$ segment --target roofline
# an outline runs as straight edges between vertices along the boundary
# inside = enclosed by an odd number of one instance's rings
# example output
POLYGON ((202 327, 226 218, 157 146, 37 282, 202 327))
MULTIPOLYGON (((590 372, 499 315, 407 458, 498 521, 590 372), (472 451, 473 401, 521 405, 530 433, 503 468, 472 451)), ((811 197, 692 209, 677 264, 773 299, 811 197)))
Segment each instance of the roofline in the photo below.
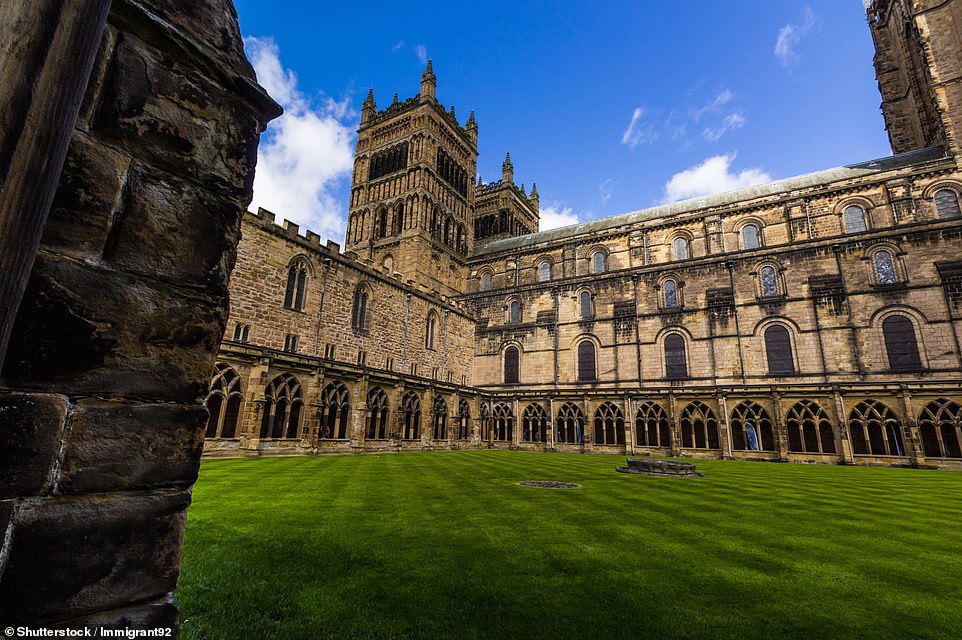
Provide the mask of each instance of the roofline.
POLYGON ((479 256, 522 247, 544 241, 553 241, 588 233, 608 230, 637 223, 672 218, 704 209, 747 202, 756 199, 782 194, 799 189, 816 187, 847 179, 856 178, 919 165, 945 159, 950 157, 944 147, 931 147, 867 161, 829 169, 713 195, 665 204, 582 223, 476 245, 469 260, 479 256))

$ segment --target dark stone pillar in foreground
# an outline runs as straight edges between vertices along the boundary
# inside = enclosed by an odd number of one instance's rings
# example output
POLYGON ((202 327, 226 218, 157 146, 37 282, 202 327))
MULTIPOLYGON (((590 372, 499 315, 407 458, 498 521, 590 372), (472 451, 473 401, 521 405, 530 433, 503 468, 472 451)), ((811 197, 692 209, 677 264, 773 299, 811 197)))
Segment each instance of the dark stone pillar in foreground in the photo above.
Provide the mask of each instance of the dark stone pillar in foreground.
POLYGON ((281 111, 257 85, 247 60, 230 0, 112 0, 105 24, 94 0, 35 0, 0 4, 0 70, 17 69, 0 93, 0 228, 39 234, 39 247, 0 234, 0 255, 29 277, 8 287, 23 294, 0 298, 0 319, 12 318, 8 347, 0 340, 0 619, 4 625, 103 625, 145 627, 176 625, 177 609, 172 597, 178 575, 186 513, 198 468, 206 414, 201 402, 226 320, 228 287, 242 215, 249 202, 259 133, 281 111), (32 162, 30 140, 45 140, 48 162, 32 162))

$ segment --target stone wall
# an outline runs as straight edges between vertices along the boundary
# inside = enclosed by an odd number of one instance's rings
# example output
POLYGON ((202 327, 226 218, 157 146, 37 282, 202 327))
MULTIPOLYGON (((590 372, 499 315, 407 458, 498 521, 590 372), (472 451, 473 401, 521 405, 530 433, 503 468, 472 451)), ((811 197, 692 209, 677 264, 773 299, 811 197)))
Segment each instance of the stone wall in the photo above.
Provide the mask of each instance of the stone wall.
MULTIPOLYGON (((5 532, 0 560, 0 619, 9 624, 140 626, 176 626, 177 610, 173 597, 191 485, 197 476, 206 412, 200 403, 226 321, 229 274, 233 266, 243 211, 249 202, 259 133, 279 109, 258 86, 244 54, 235 12, 229 1, 113 0, 105 28, 97 30, 74 119, 65 122, 66 157, 40 243, 16 318, 0 381, 0 526, 5 532)), ((3 50, 2 68, 19 61, 26 68, 55 69, 84 54, 75 47, 60 50, 56 36, 47 48, 3 50)), ((75 8, 94 3, 66 2, 27 26, 60 34, 90 21, 75 8)), ((22 29, 25 4, 0 8, 0 31, 22 29)), ((11 162, 2 194, 5 199, 19 195, 7 187, 29 166, 11 162)), ((23 99, 27 105, 60 95, 60 86, 23 99)), ((27 119, 25 126, 55 127, 59 122, 27 119)), ((36 182, 18 183, 29 195, 36 182)))

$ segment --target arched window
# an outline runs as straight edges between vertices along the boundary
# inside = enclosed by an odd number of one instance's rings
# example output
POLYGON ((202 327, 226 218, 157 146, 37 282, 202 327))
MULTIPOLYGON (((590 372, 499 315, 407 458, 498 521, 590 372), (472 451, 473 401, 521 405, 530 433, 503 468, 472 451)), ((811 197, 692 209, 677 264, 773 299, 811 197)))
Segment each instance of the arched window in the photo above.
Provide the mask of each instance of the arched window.
POLYGON ((592 272, 596 274, 604 273, 606 269, 606 256, 604 252, 599 250, 592 255, 592 272))
POLYGON ((867 231, 865 211, 859 205, 851 205, 846 207, 843 214, 844 218, 845 233, 852 234, 867 231))
POLYGON ((266 387, 260 433, 260 438, 296 438, 300 425, 300 416, 303 403, 300 383, 294 376, 285 373, 278 376, 266 387))
POLYGON ((673 279, 666 279, 662 285, 664 300, 664 307, 667 309, 674 308, 679 306, 679 300, 677 282, 673 279))
POLYGON ((513 413, 510 405, 503 403, 499 403, 494 407, 493 416, 493 422, 492 426, 493 430, 494 440, 511 442, 513 438, 513 413))
POLYGON ((794 452, 833 454, 836 452, 835 437, 832 422, 822 407, 812 400, 802 400, 794 405, 787 413, 785 422, 788 433, 789 451, 794 452))
POLYGON ((467 401, 461 398, 458 405, 458 438, 462 440, 470 438, 470 407, 467 401))
POLYGON ((352 327, 354 330, 361 331, 365 329, 367 325, 367 316, 368 294, 366 290, 362 287, 355 292, 352 310, 352 327))
POLYGON ((899 456, 906 455, 901 422, 891 409, 884 404, 875 400, 866 400, 858 404, 850 414, 849 426, 854 454, 867 455, 886 455, 899 456))
POLYGON ((541 443, 547 440, 548 416, 544 409, 541 405, 533 403, 526 408, 523 415, 522 424, 522 440, 525 442, 541 443))
POLYGON ((774 375, 791 374, 795 372, 790 335, 786 327, 774 323, 765 329, 764 336, 768 365, 768 373, 774 375))
POLYGON ((435 342, 436 318, 435 313, 429 313, 429 314, 426 320, 425 331, 425 348, 433 351, 435 342))
POLYGON ((346 439, 350 437, 349 425, 350 415, 350 398, 349 393, 345 385, 337 380, 328 384, 321 393, 320 437, 327 439, 346 439))
POLYGON ((374 387, 368 392, 367 401, 368 417, 365 438, 369 440, 380 440, 388 438, 388 401, 386 393, 379 387, 374 387))
POLYGON ((590 340, 585 340, 579 343, 577 350, 578 358, 578 381, 595 381, 597 378, 595 346, 590 340))
POLYGON ((551 280, 551 272, 552 266, 549 261, 545 260, 539 264, 539 282, 546 282, 551 280))
POLYGON ((492 273, 486 271, 481 274, 481 291, 489 291, 492 286, 492 273))
POLYGON ((404 207, 403 203, 398 203, 395 207, 393 216, 392 235, 398 235, 402 233, 404 225, 404 207))
POLYGON ((732 438, 732 446, 733 450, 758 451, 776 451, 772 419, 766 410, 756 403, 749 401, 744 401, 737 406, 732 413, 730 425, 732 438))
POLYGON ((505 384, 515 384, 519 383, 519 349, 513 346, 509 346, 504 353, 504 380, 505 384))
POLYGON ((205 438, 235 438, 238 420, 243 397, 240 390, 240 377, 233 368, 225 364, 217 363, 214 370, 214 375, 209 387, 210 391, 205 403, 209 412, 209 417, 205 434, 205 438))
POLYGON ((447 407, 443 397, 437 396, 434 401, 433 408, 433 436, 434 440, 446 440, 448 436, 447 429, 447 407))
POLYGON ((756 249, 760 247, 760 236, 758 227, 753 224, 747 224, 742 229, 742 248, 747 250, 750 249, 756 249))
POLYGON ((409 440, 414 440, 420 438, 420 432, 421 410, 419 397, 412 391, 408 391, 402 399, 401 410, 403 418, 403 424, 402 439, 409 440))
POLYGON ((914 326, 910 319, 905 316, 896 314, 886 317, 882 323, 882 328, 884 340, 889 362, 889 366, 892 371, 919 371, 922 367, 914 326))
POLYGON ((928 404, 919 417, 918 423, 925 457, 930 458, 962 458, 962 408, 956 403, 946 399, 939 399, 928 404))
POLYGON ((774 297, 779 295, 778 285, 776 272, 774 268, 770 266, 763 266, 760 272, 762 296, 765 297, 774 297))
POLYGON ((509 308, 510 310, 509 315, 511 323, 519 323, 521 320, 521 309, 519 301, 515 300, 510 303, 509 308))
POLYGON ((580 314, 582 319, 588 319, 592 317, 591 308, 591 294, 587 291, 582 291, 580 294, 580 314))
POLYGON ((394 258, 389 254, 384 257, 382 264, 385 270, 386 270, 391 274, 394 270, 394 258))
POLYGON ((381 209, 375 213, 375 228, 374 235, 375 239, 383 238, 387 236, 388 221, 387 219, 388 215, 386 209, 381 209))
POLYGON ((558 412, 556 424, 557 428, 556 438, 558 443, 567 444, 579 444, 583 443, 584 424, 584 414, 579 406, 570 402, 566 402, 558 412))
POLYGON ((666 336, 664 342, 666 377, 669 379, 683 379, 688 377, 687 360, 686 354, 685 339, 679 334, 673 333, 666 336))
POLYGON ((682 446, 686 448, 705 449, 720 449, 718 422, 711 408, 698 400, 689 404, 682 413, 680 424, 681 428, 682 446))
POLYGON ((635 423, 636 437, 636 443, 642 447, 655 447, 666 448, 670 447, 670 433, 669 422, 665 410, 659 405, 650 401, 641 404, 637 410, 635 423))
POLYGON ((876 284, 881 285, 897 284, 897 279, 893 259, 891 253, 885 250, 881 250, 874 253, 873 260, 876 284))
POLYGON ((290 265, 289 270, 284 306, 288 309, 299 311, 303 308, 306 285, 307 267, 302 260, 297 260, 290 265))
POLYGON ((490 437, 491 433, 490 429, 491 423, 490 407, 488 403, 485 402, 480 404, 479 411, 479 415, 481 431, 481 436, 483 440, 488 441, 490 437))
POLYGON ((672 256, 673 260, 685 260, 690 258, 690 247, 688 239, 684 237, 676 237, 672 243, 672 256))
POLYGON ((600 445, 625 445, 624 417, 621 409, 617 406, 610 402, 604 402, 596 411, 594 418, 594 443, 600 445))
POLYGON ((939 219, 950 219, 962 217, 962 210, 960 210, 959 196, 956 191, 949 189, 939 189, 934 196, 937 211, 939 219))

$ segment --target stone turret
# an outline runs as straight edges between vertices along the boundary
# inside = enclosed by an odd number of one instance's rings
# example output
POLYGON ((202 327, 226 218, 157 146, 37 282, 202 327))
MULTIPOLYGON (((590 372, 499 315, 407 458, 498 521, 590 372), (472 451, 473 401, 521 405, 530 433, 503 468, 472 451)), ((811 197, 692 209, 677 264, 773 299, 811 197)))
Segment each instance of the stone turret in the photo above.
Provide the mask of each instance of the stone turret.
POLYGON ((434 73, 432 60, 429 59, 425 70, 421 77, 420 90, 420 95, 436 99, 436 93, 437 79, 434 73))
POLYGON ((531 192, 528 198, 534 209, 538 211, 540 207, 539 195, 536 187, 536 183, 533 182, 531 192))
POLYGON ((473 109, 470 113, 468 120, 465 126, 465 128, 475 145, 477 145, 478 137, 478 127, 473 109))
POLYGON ((513 165, 510 157, 510 153, 506 153, 506 158, 502 166, 502 183, 506 185, 513 184, 513 165))
POLYGON ((361 125, 364 125, 372 119, 376 113, 376 104, 374 98, 373 89, 370 89, 367 97, 362 104, 361 115, 361 125))

